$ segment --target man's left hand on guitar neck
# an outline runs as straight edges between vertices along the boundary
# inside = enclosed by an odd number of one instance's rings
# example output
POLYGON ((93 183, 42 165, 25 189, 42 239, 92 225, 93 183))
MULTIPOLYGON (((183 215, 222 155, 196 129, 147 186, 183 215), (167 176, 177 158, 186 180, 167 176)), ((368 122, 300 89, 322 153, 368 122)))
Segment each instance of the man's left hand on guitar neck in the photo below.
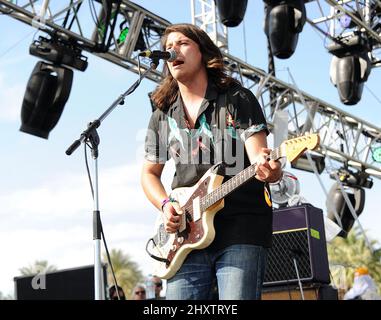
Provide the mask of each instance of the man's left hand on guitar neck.
POLYGON ((262 148, 261 154, 257 156, 257 164, 255 168, 256 172, 255 178, 261 181, 266 182, 272 183, 276 182, 280 180, 282 176, 282 166, 280 161, 276 160, 267 160, 268 156, 272 150, 268 148, 262 148))
POLYGON ((278 181, 282 176, 282 166, 280 162, 272 160, 268 161, 268 156, 270 155, 271 149, 267 148, 266 134, 263 130, 250 136, 245 142, 245 148, 251 164, 258 163, 255 167, 256 174, 255 178, 260 181, 272 183, 278 181))

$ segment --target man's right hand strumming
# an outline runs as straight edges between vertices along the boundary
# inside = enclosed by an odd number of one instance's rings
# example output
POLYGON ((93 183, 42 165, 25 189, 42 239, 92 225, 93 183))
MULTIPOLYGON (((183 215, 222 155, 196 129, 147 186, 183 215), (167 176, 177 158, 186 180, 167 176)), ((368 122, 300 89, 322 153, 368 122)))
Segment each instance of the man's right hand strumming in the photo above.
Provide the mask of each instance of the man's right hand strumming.
POLYGON ((180 221, 181 217, 179 216, 184 213, 177 202, 167 202, 163 207, 162 209, 165 221, 165 226, 166 232, 170 233, 174 233, 179 229, 180 225, 180 221))

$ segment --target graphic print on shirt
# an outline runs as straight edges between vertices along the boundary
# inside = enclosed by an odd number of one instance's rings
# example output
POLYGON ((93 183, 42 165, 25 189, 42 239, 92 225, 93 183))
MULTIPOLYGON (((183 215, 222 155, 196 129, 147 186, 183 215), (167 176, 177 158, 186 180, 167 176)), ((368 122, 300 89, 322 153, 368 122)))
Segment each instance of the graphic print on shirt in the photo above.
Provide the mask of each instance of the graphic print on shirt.
MULTIPOLYGON (((186 148, 192 149, 190 154, 193 158, 199 155, 199 151, 206 152, 210 152, 215 143, 214 138, 210 126, 207 122, 205 114, 202 114, 198 120, 200 126, 196 129, 191 129, 188 124, 188 128, 179 128, 179 127, 175 119, 171 117, 168 117, 169 130, 170 130, 168 137, 168 144, 170 148, 172 154, 175 158, 179 158, 181 154, 188 154, 186 148), (204 141, 208 140, 210 141, 210 145, 203 143, 203 139, 204 141)), ((187 123, 186 119, 183 120, 187 123)))

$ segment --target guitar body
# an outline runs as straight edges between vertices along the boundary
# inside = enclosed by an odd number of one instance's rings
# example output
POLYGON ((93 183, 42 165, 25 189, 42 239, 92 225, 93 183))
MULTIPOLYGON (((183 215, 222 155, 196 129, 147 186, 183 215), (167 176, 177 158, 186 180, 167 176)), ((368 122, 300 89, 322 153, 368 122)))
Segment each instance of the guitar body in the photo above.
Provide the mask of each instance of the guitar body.
MULTIPOLYGON (((213 223, 215 214, 224 207, 224 197, 251 179, 256 175, 256 163, 252 164, 230 179, 223 183, 224 175, 221 173, 224 165, 220 163, 210 168, 193 187, 176 189, 171 193, 171 197, 177 200, 184 213, 181 216, 181 221, 179 230, 175 233, 170 234, 165 231, 165 221, 162 213, 160 213, 155 225, 155 235, 148 241, 146 249, 149 255, 154 259, 153 274, 161 278, 166 279, 173 277, 180 267, 189 253, 193 250, 205 248, 212 242, 215 236, 215 231, 213 223)), ((313 150, 318 146, 320 139, 318 134, 310 134, 285 141, 277 148, 269 153, 267 160, 276 160, 284 157, 291 162, 296 160, 306 149, 313 150)))
POLYGON ((213 223, 215 214, 224 207, 224 200, 222 199, 203 212, 199 211, 200 205, 199 201, 202 197, 210 193, 221 185, 224 177, 217 174, 215 166, 206 172, 196 185, 192 187, 177 188, 171 193, 171 197, 177 200, 184 212, 181 216, 181 223, 178 233, 167 233, 165 230, 165 221, 162 213, 160 212, 155 224, 155 229, 156 233, 153 239, 153 246, 150 250, 151 254, 168 260, 169 262, 154 260, 153 274, 164 279, 168 279, 174 276, 183 263, 188 254, 193 250, 206 248, 212 242, 215 236, 215 231, 213 223))

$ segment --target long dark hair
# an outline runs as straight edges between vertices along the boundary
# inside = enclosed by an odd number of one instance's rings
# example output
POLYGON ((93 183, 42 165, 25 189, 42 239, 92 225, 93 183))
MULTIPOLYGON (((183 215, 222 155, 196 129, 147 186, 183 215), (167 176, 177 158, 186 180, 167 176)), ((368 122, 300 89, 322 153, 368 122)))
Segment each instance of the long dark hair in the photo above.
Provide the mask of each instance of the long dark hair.
MULTIPOLYGON (((202 57, 202 61, 207 71, 208 79, 214 82, 218 88, 223 90, 227 88, 231 82, 236 80, 226 74, 221 51, 204 31, 197 27, 191 24, 175 24, 166 28, 161 40, 161 44, 164 49, 169 34, 173 32, 179 32, 181 33, 198 44, 202 57)), ((151 98, 156 107, 162 110, 174 103, 177 97, 178 91, 177 81, 173 77, 168 70, 167 64, 165 65, 163 70, 165 77, 157 89, 152 94, 151 98)))

